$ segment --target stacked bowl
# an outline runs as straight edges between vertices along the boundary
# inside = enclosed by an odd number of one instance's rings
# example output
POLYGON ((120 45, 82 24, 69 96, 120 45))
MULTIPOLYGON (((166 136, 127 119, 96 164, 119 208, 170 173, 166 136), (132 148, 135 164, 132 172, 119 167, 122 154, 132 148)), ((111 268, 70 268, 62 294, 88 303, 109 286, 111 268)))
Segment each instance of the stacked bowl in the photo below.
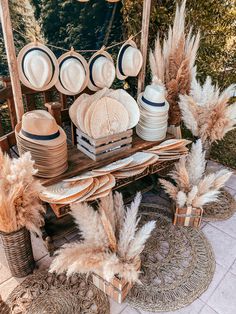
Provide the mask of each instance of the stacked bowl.
POLYGON ((163 86, 155 84, 147 85, 143 93, 140 93, 138 97, 138 103, 140 110, 140 119, 138 124, 136 127, 136 131, 139 137, 147 141, 157 141, 165 139, 167 130, 168 120, 168 115, 169 105, 165 98, 165 90, 163 86))

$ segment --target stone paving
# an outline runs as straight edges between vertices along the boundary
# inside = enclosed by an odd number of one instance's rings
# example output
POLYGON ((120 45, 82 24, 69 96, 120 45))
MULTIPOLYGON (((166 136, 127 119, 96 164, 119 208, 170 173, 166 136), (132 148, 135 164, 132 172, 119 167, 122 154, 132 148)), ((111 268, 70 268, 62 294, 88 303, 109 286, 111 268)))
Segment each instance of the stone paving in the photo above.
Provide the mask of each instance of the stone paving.
MULTIPOLYGON (((215 222, 203 223, 202 229, 212 246, 215 254, 216 264, 216 270, 212 281, 207 291, 191 304, 184 308, 174 312, 164 312, 168 314, 174 313, 179 314, 236 314, 236 227, 236 213, 231 219, 220 222, 215 222)), ((24 280, 11 277, 10 271, 8 270, 5 258, 2 250, 0 246, 0 294, 4 301, 14 288, 24 280)), ((47 252, 41 240, 32 235, 33 250, 35 259, 39 269, 47 269, 51 262, 52 258, 48 256, 47 252)), ((111 314, 153 314, 150 312, 145 312, 132 308, 125 303, 120 305, 111 300, 111 314)), ((235 171, 226 186, 227 190, 236 198, 236 173, 235 171)), ((215 171, 223 167, 221 165, 212 161, 208 161, 208 170, 215 171)))

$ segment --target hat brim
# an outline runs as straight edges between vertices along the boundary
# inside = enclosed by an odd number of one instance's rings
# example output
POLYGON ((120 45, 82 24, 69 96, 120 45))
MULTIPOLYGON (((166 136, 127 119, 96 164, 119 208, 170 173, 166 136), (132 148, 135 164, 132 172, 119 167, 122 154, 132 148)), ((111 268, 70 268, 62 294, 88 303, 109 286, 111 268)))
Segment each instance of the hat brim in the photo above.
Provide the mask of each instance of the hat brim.
POLYGON ((121 55, 121 54, 124 48, 128 45, 134 47, 132 48, 137 48, 137 47, 136 43, 132 40, 127 40, 121 47, 118 54, 116 65, 116 74, 118 79, 121 80, 125 80, 128 76, 123 75, 120 71, 119 67, 119 63, 123 61, 120 61, 121 55))
POLYGON ((23 139, 24 140, 30 143, 33 143, 42 146, 48 147, 55 148, 60 145, 64 143, 66 143, 66 139, 67 139, 66 135, 63 129, 59 126, 58 127, 60 134, 57 138, 50 140, 36 140, 26 137, 21 131, 21 122, 17 124, 15 128, 16 135, 23 139))
POLYGON ((58 91, 66 95, 71 95, 69 96, 75 95, 81 92, 87 87, 89 79, 89 67, 87 62, 84 57, 80 54, 74 51, 69 51, 71 52, 68 52, 59 57, 58 61, 59 67, 59 78, 55 85, 58 91), (82 86, 78 92, 76 93, 74 93, 70 91, 63 86, 62 78, 60 78, 60 67, 65 60, 71 58, 76 58, 82 65, 84 69, 85 73, 85 78, 82 86))
POLYGON ((47 47, 41 43, 37 42, 38 43, 30 43, 22 48, 19 53, 17 59, 18 67, 19 77, 22 83, 27 87, 34 90, 41 91, 47 90, 54 86, 56 83, 58 79, 59 73, 59 68, 58 63, 56 57, 52 51, 47 47), (36 87, 32 85, 25 75, 24 71, 23 70, 23 64, 25 56, 33 49, 38 49, 44 52, 48 55, 54 69, 54 71, 50 80, 47 84, 40 88, 36 88, 36 87))
POLYGON ((165 102, 165 106, 161 107, 157 106, 152 106, 144 103, 142 99, 143 93, 143 92, 138 95, 138 104, 146 110, 150 112, 168 112, 169 108, 169 104, 166 100, 165 102))
MULTIPOLYGON (((92 69, 91 67, 93 63, 94 58, 95 58, 99 55, 103 56, 107 58, 114 64, 114 62, 111 56, 107 51, 101 50, 93 54, 89 61, 88 65, 89 69, 89 73, 88 88, 92 91, 97 91, 103 88, 101 88, 95 85, 94 84, 91 79, 92 77, 92 69)), ((111 86, 103 86, 108 88, 111 86)))

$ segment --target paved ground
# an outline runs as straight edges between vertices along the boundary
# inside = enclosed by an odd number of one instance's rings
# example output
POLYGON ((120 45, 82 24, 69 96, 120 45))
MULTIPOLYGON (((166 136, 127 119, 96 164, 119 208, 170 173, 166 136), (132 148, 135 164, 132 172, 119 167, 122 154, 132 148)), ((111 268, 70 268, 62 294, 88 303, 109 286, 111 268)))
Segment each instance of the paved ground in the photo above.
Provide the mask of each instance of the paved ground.
MULTIPOLYGON (((230 219, 222 222, 204 223, 202 229, 212 245, 215 253, 216 265, 216 269, 213 280, 208 289, 203 295, 189 306, 178 311, 167 313, 186 314, 236 314, 236 249, 236 214, 230 219)), ((16 279, 12 277, 6 265, 6 261, 2 250, 0 246, 0 294, 4 300, 9 294, 23 279, 16 279)), ((40 269, 48 268, 51 261, 44 246, 41 241, 33 236, 32 238, 34 254, 37 265, 40 269)), ((112 301, 111 302, 111 314, 153 314, 150 312, 139 311, 130 307, 126 304, 119 305, 112 301)), ((227 184, 228 191, 236 198, 236 172, 230 179, 227 184)), ((222 168, 221 165, 210 161, 208 165, 212 171, 222 168)))

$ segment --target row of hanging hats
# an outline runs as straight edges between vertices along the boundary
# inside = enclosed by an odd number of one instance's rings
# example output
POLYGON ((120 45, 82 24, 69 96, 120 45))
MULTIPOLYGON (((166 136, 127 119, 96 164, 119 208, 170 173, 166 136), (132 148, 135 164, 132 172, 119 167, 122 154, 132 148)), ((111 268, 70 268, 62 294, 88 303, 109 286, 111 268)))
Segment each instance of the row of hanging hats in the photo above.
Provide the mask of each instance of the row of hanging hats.
POLYGON ((91 91, 96 91, 105 87, 109 88, 117 75, 118 79, 123 80, 130 76, 133 77, 137 76, 142 67, 143 59, 142 55, 140 51, 133 40, 129 38, 122 46, 118 55, 116 69, 111 54, 102 49, 93 54, 88 63, 83 56, 72 49, 72 50, 60 56, 58 60, 50 49, 46 46, 38 42, 34 42, 27 45, 20 51, 17 59, 20 79, 23 84, 28 87, 35 90, 42 91, 49 89, 54 85, 62 93, 68 95, 75 95, 81 93, 87 86, 91 91))

